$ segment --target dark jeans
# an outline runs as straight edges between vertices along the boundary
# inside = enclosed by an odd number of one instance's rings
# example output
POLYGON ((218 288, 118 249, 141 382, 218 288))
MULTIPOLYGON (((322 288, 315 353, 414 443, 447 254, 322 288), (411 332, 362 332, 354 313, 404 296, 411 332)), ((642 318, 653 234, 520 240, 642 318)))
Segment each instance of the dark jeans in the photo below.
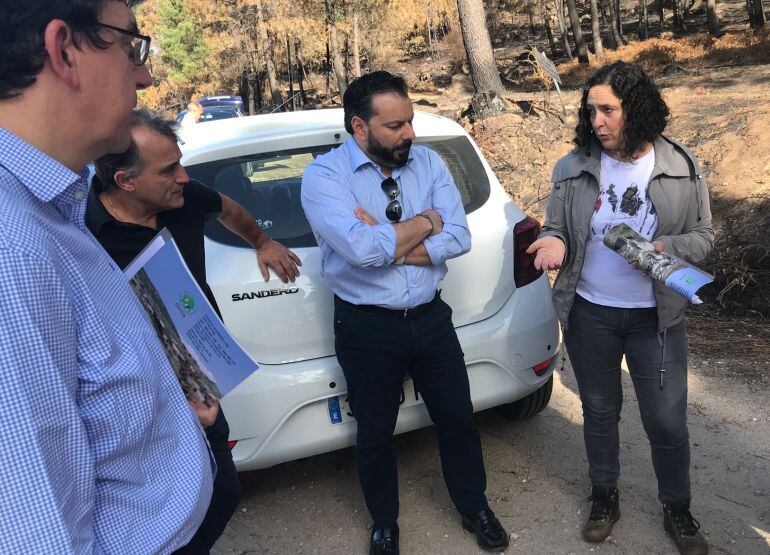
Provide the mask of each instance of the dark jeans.
POLYGON ((241 498, 241 489, 239 480, 228 443, 229 426, 221 408, 214 423, 205 430, 211 450, 217 465, 217 471, 214 481, 211 501, 203 521, 193 537, 187 545, 175 552, 184 555, 192 555, 207 554, 221 535, 239 503, 241 498))
POLYGON ((577 296, 569 317, 569 328, 565 333, 565 342, 576 377, 583 407, 585 440, 591 483, 600 487, 616 487, 620 473, 618 424, 622 407, 621 358, 625 355, 637 397, 643 425, 651 446, 653 467, 658 481, 659 498, 665 505, 690 500, 690 482, 689 477, 690 451, 686 416, 687 394, 687 342, 684 321, 668 329, 665 336, 657 331, 656 308, 626 309, 601 306, 577 296), (666 373, 659 373, 662 366, 666 373))
POLYGON ((411 376, 436 427, 443 473, 453 503, 462 514, 475 513, 488 507, 485 496, 486 478, 479 435, 472 422, 472 409, 468 378, 462 351, 451 321, 451 308, 438 298, 424 314, 404 318, 367 313, 335 299, 335 341, 337 357, 346 378, 350 405, 357 422, 357 451, 359 479, 367 507, 373 519, 375 529, 396 525, 399 510, 396 457, 392 442, 405 373, 411 376))

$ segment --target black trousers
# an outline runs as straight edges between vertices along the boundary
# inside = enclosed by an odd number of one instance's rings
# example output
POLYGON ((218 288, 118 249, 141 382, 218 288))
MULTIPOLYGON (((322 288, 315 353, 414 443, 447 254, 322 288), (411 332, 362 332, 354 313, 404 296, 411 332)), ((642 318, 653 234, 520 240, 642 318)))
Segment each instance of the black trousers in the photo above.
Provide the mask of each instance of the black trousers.
POLYGON ((658 481, 659 499, 664 505, 690 500, 690 449, 686 415, 687 401, 687 341, 684 321, 670 328, 664 336, 657 329, 657 313, 655 308, 616 308, 597 305, 577 295, 569 317, 569 328, 565 333, 565 342, 578 384, 584 414, 584 436, 592 485, 603 487, 616 487, 620 474, 619 456, 620 448, 618 424, 622 408, 621 359, 625 356, 636 393, 643 426, 650 443, 653 467, 658 481))
POLYGON ((423 399, 436 428, 444 478, 453 503, 462 514, 473 514, 488 507, 485 496, 486 478, 479 434, 472 422, 472 409, 467 372, 461 348, 451 321, 451 308, 439 298, 421 315, 403 317, 372 314, 336 299, 335 304, 335 341, 337 357, 346 377, 350 407, 357 421, 357 453, 359 478, 366 504, 376 528, 390 527, 396 524, 399 511, 396 457, 392 442, 405 374, 409 374, 423 399))
POLYGON ((217 471, 214 481, 211 501, 203 521, 193 537, 187 545, 174 553, 185 555, 194 555, 207 554, 221 535, 239 503, 241 498, 241 487, 228 443, 229 433, 229 426, 221 408, 214 423, 205 430, 211 450, 217 465, 217 471))

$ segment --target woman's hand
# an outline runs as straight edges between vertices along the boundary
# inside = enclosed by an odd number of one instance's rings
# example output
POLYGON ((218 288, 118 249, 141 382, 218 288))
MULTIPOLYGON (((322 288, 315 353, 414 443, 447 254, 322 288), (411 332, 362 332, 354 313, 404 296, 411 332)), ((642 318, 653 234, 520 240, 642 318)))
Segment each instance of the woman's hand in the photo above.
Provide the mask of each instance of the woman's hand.
POLYGON ((560 268, 564 260, 566 251, 566 247, 563 241, 557 237, 553 236, 547 236, 538 239, 530 245, 526 252, 528 254, 536 253, 534 264, 535 269, 540 270, 552 270, 560 268))

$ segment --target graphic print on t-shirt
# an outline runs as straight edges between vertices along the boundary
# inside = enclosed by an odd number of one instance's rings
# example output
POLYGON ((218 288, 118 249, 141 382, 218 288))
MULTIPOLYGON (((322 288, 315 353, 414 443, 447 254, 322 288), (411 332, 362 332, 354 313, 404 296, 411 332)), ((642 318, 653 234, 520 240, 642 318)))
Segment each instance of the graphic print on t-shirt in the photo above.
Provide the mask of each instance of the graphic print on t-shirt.
POLYGON ((607 158, 602 160, 602 176, 600 189, 591 223, 591 232, 594 237, 603 237, 612 227, 624 222, 647 239, 651 238, 657 224, 656 210, 649 198, 647 182, 655 161, 645 156, 632 165, 607 158))
POLYGON ((590 223, 590 235, 586 247, 583 267, 576 288, 578 294, 591 302, 605 306, 625 308, 648 308, 656 305, 651 279, 633 268, 623 257, 603 244, 603 237, 612 228, 623 222, 650 241, 657 230, 658 220, 656 212, 648 193, 648 186, 655 165, 654 151, 650 150, 647 154, 630 163, 616 160, 602 152, 599 191, 590 223))

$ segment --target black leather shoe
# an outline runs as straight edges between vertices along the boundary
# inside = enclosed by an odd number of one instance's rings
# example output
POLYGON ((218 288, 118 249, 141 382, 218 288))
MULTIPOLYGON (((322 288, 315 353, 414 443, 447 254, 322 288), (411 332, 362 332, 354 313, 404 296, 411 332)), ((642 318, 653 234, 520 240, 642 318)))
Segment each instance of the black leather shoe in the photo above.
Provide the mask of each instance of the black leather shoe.
POLYGON ((392 528, 382 528, 373 530, 370 542, 370 555, 399 555, 399 531, 397 526, 392 528))
POLYGON ((494 514, 491 509, 485 509, 474 515, 463 515, 462 520, 463 528, 476 535, 478 545, 485 551, 501 552, 505 550, 509 544, 508 534, 494 514))

